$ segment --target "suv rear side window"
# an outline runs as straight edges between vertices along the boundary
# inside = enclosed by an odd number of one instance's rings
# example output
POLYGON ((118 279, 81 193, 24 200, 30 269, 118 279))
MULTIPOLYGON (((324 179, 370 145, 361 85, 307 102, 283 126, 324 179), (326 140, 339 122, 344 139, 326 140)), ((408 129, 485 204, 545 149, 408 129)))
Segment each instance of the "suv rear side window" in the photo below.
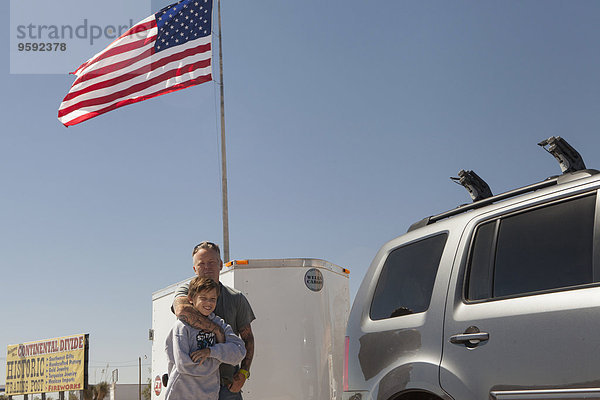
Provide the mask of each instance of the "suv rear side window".
POLYGON ((593 238, 596 195, 588 195, 512 215, 481 225, 476 232, 471 253, 467 293, 467 299, 472 300, 518 295, 586 284, 594 282, 593 269, 593 238))
POLYGON ((386 260, 379 278, 371 307, 370 316, 373 321, 426 311, 429 307, 434 283, 441 257, 447 237, 446 233, 418 241, 396 249, 391 252, 386 260))

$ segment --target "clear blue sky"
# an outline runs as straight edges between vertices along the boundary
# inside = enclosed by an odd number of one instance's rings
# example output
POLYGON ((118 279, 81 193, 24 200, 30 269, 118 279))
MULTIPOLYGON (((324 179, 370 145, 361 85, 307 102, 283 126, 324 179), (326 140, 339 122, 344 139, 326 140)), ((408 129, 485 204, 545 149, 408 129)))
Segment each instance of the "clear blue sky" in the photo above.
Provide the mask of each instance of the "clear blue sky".
MULTIPOLYGON (((319 257, 350 269, 352 297, 378 248, 419 219, 470 201, 466 191, 448 179, 462 169, 474 169, 498 193, 560 173, 557 163, 535 143, 552 135, 561 135, 579 150, 590 168, 600 168, 600 2, 596 1, 307 1, 222 1, 231 252, 232 258, 319 257)), ((101 379, 101 367, 118 368, 121 383, 137 382, 137 358, 145 356, 144 378, 150 362, 151 293, 192 275, 190 249, 202 239, 222 241, 216 88, 212 82, 117 110, 67 129, 56 120, 58 106, 74 80, 68 74, 9 74, 9 34, 0 41, 2 75, 0 157, 0 268, 2 272, 0 296, 0 384, 5 383, 5 345, 78 333, 90 333, 90 382, 101 379)), ((9 1, 0 4, 5 32, 9 30, 9 1)), ((153 13, 170 2, 154 0, 150 7, 153 13)), ((149 13, 147 8, 126 19, 140 20, 149 13)), ((107 42, 90 47, 88 57, 101 50, 107 42)), ((70 11, 77 21, 87 12, 83 9, 70 11)), ((73 61, 72 70, 86 59, 73 61)))

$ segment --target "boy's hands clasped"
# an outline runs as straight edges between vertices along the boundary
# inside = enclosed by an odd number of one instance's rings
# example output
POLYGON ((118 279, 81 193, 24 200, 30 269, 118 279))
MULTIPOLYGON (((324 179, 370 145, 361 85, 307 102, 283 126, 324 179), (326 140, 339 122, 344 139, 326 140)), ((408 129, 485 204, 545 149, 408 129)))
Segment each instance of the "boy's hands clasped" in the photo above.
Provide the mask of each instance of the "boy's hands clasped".
POLYGON ((210 357, 210 348, 206 348, 192 352, 190 356, 192 360, 193 361, 199 363, 197 364, 202 364, 206 359, 210 357))

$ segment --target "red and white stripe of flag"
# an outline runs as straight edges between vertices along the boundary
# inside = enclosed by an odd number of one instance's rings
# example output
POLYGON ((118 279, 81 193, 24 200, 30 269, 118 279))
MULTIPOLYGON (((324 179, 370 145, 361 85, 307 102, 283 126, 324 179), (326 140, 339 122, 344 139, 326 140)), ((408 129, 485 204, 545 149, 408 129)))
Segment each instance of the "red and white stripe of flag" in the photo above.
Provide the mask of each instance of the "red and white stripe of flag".
POLYGON ((71 126, 123 106, 206 82, 211 80, 211 35, 194 40, 156 53, 154 47, 158 32, 155 17, 152 15, 135 25, 117 39, 112 44, 83 64, 74 73, 77 78, 59 108, 58 119, 66 126, 71 126))

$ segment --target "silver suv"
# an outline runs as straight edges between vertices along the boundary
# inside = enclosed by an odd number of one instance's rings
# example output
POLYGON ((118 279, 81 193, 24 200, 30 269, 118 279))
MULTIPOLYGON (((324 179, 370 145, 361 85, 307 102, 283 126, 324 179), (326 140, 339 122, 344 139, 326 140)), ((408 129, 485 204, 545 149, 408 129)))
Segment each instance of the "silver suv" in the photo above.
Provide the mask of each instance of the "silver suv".
POLYGON ((415 223, 407 233, 386 243, 376 255, 356 295, 347 326, 343 400, 516 399, 600 399, 600 195, 600 173, 586 168, 579 154, 559 136, 539 143, 559 161, 563 173, 532 185, 494 196, 487 185, 473 171, 460 171, 458 181, 469 190, 474 202, 415 223))

